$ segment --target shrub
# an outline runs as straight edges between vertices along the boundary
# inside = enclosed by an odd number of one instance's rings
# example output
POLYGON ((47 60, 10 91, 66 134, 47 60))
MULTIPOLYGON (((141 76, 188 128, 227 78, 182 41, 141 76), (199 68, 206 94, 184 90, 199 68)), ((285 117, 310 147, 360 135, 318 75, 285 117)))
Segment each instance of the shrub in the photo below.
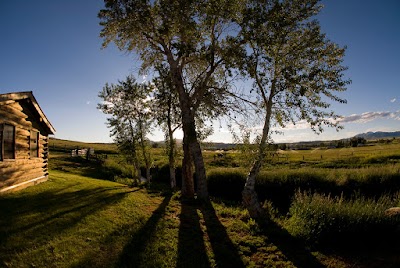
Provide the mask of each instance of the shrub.
POLYGON ((400 155, 396 154, 389 154, 387 155, 377 155, 379 156, 374 155, 367 157, 362 161, 365 164, 378 164, 387 163, 391 161, 392 160, 398 160, 400 159, 400 155))
POLYGON ((239 167, 239 165, 231 155, 227 154, 223 154, 222 156, 214 157, 214 158, 209 164, 210 166, 215 167, 239 167))
POLYGON ((135 171, 134 167, 133 166, 128 164, 124 161, 120 159, 116 158, 108 158, 103 162, 102 167, 102 172, 107 179, 115 181, 116 178, 128 178, 132 179, 134 177, 135 171))
MULTIPOLYGON (((153 182, 157 182, 170 185, 170 181, 169 164, 165 164, 152 169, 151 172, 153 182)), ((182 175, 182 170, 181 166, 177 166, 179 167, 176 167, 175 172, 177 187, 179 188, 181 187, 182 175)))
MULTIPOLYGON (((259 201, 270 200, 276 208, 283 212, 287 211, 297 190, 306 191, 334 196, 339 196, 343 195, 348 199, 356 193, 361 194, 370 198, 378 198, 383 195, 388 194, 393 194, 400 190, 400 180, 399 165, 387 165, 379 167, 354 169, 335 169, 331 170, 316 168, 282 169, 262 171, 257 178, 255 188, 259 198, 259 201)), ((223 168, 212 169, 208 174, 208 184, 210 195, 236 201, 240 201, 243 188, 246 177, 246 170, 241 169, 223 168)))
POLYGON ((214 196, 229 200, 233 200, 240 201, 241 199, 241 193, 243 189, 245 182, 246 178, 245 174, 243 170, 230 168, 217 168, 219 169, 214 169, 209 172, 207 177, 209 194, 212 196, 214 196))
POLYGON ((269 200, 273 203, 276 208, 283 212, 287 211, 290 205, 292 199, 296 191, 299 189, 306 191, 329 193, 335 190, 336 185, 335 181, 327 177, 325 173, 321 170, 306 168, 308 169, 285 170, 265 171, 260 173, 256 182, 256 190, 260 201, 269 200))
POLYGON ((343 197, 332 197, 328 195, 314 194, 303 192, 297 192, 289 211, 290 217, 284 224, 289 233, 296 237, 304 239, 311 244, 318 245, 327 245, 331 246, 338 245, 343 246, 344 241, 346 245, 355 244, 361 245, 366 243, 369 244, 382 239, 382 237, 393 237, 393 234, 400 222, 400 218, 390 218, 385 215, 385 210, 395 204, 394 200, 387 195, 376 200, 369 199, 359 196, 346 201, 343 197))

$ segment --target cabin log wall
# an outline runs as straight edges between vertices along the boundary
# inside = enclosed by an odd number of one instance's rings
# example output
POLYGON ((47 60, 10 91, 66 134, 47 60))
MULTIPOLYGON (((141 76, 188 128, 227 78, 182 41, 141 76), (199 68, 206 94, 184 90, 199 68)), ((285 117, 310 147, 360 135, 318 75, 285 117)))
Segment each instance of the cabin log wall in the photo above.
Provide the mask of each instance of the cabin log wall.
POLYGON ((32 114, 27 114, 23 111, 27 111, 30 109, 25 101, 18 101, 9 100, 5 101, 0 101, 0 124, 6 123, 15 126, 15 159, 5 159, 0 162, 0 191, 8 187, 39 178, 47 178, 48 174, 48 133, 44 130, 40 128, 40 118, 33 118, 32 114), (30 136, 31 130, 39 132, 38 146, 39 150, 39 157, 31 156, 30 149, 30 136))

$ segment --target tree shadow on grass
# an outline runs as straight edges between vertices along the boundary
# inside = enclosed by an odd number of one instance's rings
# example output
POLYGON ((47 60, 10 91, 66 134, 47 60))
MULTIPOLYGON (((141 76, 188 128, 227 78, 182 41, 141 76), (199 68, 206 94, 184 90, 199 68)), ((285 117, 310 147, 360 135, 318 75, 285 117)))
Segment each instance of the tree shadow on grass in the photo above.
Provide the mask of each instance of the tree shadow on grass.
POLYGON ((197 211, 197 206, 190 201, 182 200, 181 205, 180 222, 178 240, 178 258, 176 267, 210 267, 210 265, 206 251, 204 242, 203 237, 203 232, 200 225, 200 218, 197 211))
POLYGON ((273 243, 286 257, 290 261, 298 268, 311 268, 326 267, 321 264, 315 256, 313 256, 309 249, 305 246, 304 242, 300 240, 295 238, 287 232, 287 231, 271 220, 257 220, 258 225, 260 226, 261 232, 267 236, 266 243, 273 243))
POLYGON ((373 232, 361 232, 358 236, 354 234, 354 232, 344 236, 335 236, 335 238, 318 245, 318 251, 329 256, 340 256, 341 260, 353 267, 367 267, 376 268, 380 267, 391 268, 396 268, 400 267, 400 246, 399 242, 400 238, 400 232, 397 232, 389 227, 382 227, 381 233, 373 232))
POLYGON ((215 256, 215 260, 218 267, 245 267, 245 266, 239 254, 237 249, 229 237, 227 233, 226 229, 219 220, 215 212, 213 205, 209 202, 200 207, 200 209, 203 215, 207 229, 207 233, 215 256))
POLYGON ((51 159, 50 164, 50 170, 57 170, 96 179, 106 180, 110 180, 112 181, 115 175, 120 175, 121 171, 114 167, 106 167, 102 161, 98 161, 93 159, 88 159, 81 157, 73 157, 66 155, 51 159))
POLYGON ((171 196, 169 193, 164 199, 157 209, 153 212, 151 217, 147 221, 140 229, 134 233, 130 242, 126 244, 118 260, 117 267, 141 267, 141 261, 147 245, 148 245, 149 240, 154 234, 156 230, 157 225, 160 220, 165 214, 166 208, 171 200, 171 196))
POLYGON ((198 213, 202 214, 207 231, 206 231, 213 251, 215 263, 217 267, 245 267, 242 260, 239 255, 238 251, 229 237, 225 228, 219 220, 211 203, 199 205, 187 202, 182 202, 181 215, 179 233, 178 258, 177 267, 211 267, 207 254, 204 241, 204 235, 200 224, 201 220, 198 213))
POLYGON ((85 189, 70 192, 50 191, 32 195, 11 195, 0 198, 0 239, 0 248, 3 254, 0 255, 11 257, 12 252, 23 251, 28 249, 32 246, 36 247, 46 244, 65 230, 71 228, 80 222, 87 216, 96 212, 120 200, 131 191, 121 191, 120 187, 100 187, 102 188, 85 189), (18 237, 17 240, 11 238, 13 237, 18 237))

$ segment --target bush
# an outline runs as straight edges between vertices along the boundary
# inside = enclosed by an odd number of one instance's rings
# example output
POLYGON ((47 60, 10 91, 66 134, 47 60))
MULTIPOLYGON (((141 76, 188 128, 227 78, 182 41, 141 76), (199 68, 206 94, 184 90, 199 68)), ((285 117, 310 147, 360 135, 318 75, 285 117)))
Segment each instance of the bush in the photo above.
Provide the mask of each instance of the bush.
POLYGON ((207 178, 209 194, 212 196, 223 198, 223 199, 239 201, 241 200, 241 193, 245 184, 246 176, 243 170, 236 169, 230 168, 220 168, 209 171, 207 178))
MULTIPOLYGON (((152 168, 151 170, 152 178, 153 182, 157 182, 170 185, 170 181, 169 164, 163 164, 165 165, 161 165, 161 167, 152 168)), ((182 170, 181 166, 177 166, 179 167, 176 167, 175 172, 177 187, 179 188, 181 187, 182 177, 182 170)))
POLYGON ((297 169, 295 170, 280 170, 261 172, 257 178, 256 184, 255 186, 260 202, 266 200, 270 200, 278 210, 284 212, 288 210, 292 199, 296 191, 299 189, 306 191, 325 193, 329 193, 335 190, 336 182, 327 176, 323 170, 311 169, 297 169))
POLYGON ((222 154, 222 156, 215 157, 217 156, 215 155, 214 154, 214 159, 208 164, 212 167, 239 167, 239 165, 231 155, 227 154, 222 154))
POLYGON ((385 236, 385 240, 390 237, 394 238, 395 229, 400 223, 400 218, 390 218, 385 215, 385 210, 394 205, 396 201, 388 196, 381 197, 377 200, 369 199, 359 196, 346 201, 343 197, 332 197, 328 195, 313 194, 302 192, 297 192, 289 211, 290 217, 284 224, 289 233, 296 237, 302 238, 311 244, 324 246, 329 245, 330 247, 335 245, 346 246, 341 243, 362 245, 365 244, 370 244, 380 240, 385 236))
POLYGON ((135 172, 135 170, 133 166, 128 164, 124 161, 120 159, 116 158, 117 159, 108 158, 103 162, 102 167, 102 172, 106 178, 110 180, 115 181, 116 178, 128 178, 133 179, 135 172))
MULTIPOLYGON (((356 193, 363 195, 370 198, 378 198, 383 195, 388 194, 393 194, 400 190, 400 180, 399 165, 387 165, 381 167, 354 169, 336 169, 332 170, 312 168, 288 169, 280 169, 261 172, 257 178, 255 187, 260 202, 270 200, 276 208, 283 212, 287 211, 297 190, 306 191, 334 196, 339 196, 343 195, 348 199, 356 193)), ((241 201, 241 192, 245 183, 246 175, 246 171, 242 169, 224 168, 212 169, 208 174, 208 184, 210 195, 236 201, 241 201)))

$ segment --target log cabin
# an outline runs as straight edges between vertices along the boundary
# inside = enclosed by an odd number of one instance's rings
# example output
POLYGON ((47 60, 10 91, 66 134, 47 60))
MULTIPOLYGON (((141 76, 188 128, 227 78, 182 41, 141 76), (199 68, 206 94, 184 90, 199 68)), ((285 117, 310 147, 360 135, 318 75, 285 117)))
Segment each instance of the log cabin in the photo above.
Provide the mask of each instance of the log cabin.
POLYGON ((0 94, 0 194, 10 191, 14 191, 48 180, 48 155, 49 151, 48 140, 50 135, 55 133, 55 129, 48 120, 31 92, 18 92, 12 93, 0 94))

